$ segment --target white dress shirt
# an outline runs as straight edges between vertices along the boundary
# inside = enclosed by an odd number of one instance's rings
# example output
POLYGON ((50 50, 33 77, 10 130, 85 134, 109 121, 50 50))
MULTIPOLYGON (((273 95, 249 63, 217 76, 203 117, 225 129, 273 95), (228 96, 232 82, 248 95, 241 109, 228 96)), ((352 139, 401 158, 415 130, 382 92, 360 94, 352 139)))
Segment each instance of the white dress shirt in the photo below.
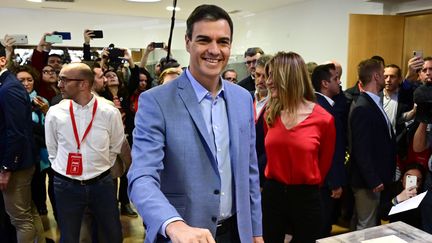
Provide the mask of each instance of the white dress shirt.
MULTIPOLYGON (((66 171, 68 158, 68 153, 77 153, 77 144, 75 139, 69 110, 70 100, 64 100, 58 104, 50 108, 46 116, 45 125, 46 144, 53 170, 62 175, 79 180, 86 180, 94 178, 111 168, 115 161, 117 154, 119 154, 124 140, 124 130, 121 117, 119 110, 103 101, 98 99, 98 104, 97 109, 92 126, 87 136, 80 146, 80 151, 82 158, 83 173, 79 176, 66 175, 66 171)), ((79 138, 80 141, 92 118, 93 108, 96 98, 93 94, 93 97, 87 105, 82 106, 72 101, 75 118, 79 138)))

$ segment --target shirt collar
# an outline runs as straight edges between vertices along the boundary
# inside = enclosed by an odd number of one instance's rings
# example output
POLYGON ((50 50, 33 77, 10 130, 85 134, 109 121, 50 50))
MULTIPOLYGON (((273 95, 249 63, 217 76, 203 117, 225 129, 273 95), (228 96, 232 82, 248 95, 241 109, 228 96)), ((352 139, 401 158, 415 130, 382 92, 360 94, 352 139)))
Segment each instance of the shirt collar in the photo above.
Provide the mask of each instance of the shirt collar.
POLYGON ((380 97, 377 95, 369 91, 365 91, 366 95, 367 93, 379 107, 381 106, 380 97))
POLYGON ((88 108, 93 107, 93 105, 96 99, 96 97, 92 92, 92 98, 86 105, 82 106, 74 101, 72 99, 73 106, 76 110, 78 108, 80 109, 84 109, 88 108))
MULTIPOLYGON (((212 96, 211 95, 211 92, 209 91, 198 82, 193 76, 190 72, 189 68, 186 69, 186 74, 191 83, 192 86, 196 95, 198 101, 200 104, 202 100, 208 95, 212 96)), ((221 87, 219 91, 217 92, 217 96, 223 96, 224 86, 224 82, 221 82, 221 87)))
POLYGON ((0 71, 0 77, 4 72, 8 71, 7 68, 4 68, 4 69, 0 71))
POLYGON ((269 95, 268 93, 266 97, 264 97, 260 102, 258 99, 258 92, 256 92, 254 93, 255 101, 258 103, 262 103, 267 102, 270 96, 269 95))
POLYGON ((334 106, 335 102, 329 97, 319 92, 314 92, 324 97, 331 106, 334 106))

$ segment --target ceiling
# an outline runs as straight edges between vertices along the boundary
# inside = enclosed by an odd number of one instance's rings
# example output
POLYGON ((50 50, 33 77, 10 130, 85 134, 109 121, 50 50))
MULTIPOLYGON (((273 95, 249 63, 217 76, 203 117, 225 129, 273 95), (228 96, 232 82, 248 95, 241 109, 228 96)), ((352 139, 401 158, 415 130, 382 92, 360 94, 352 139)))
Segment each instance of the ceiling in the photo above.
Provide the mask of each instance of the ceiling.
MULTIPOLYGON (((118 15, 137 16, 156 18, 171 18, 171 11, 167 11, 165 7, 173 5, 173 0, 164 0, 154 3, 135 3, 124 0, 42 0, 42 3, 29 2, 25 0, 1 0, 0 7, 20 8, 39 9, 51 9, 64 10, 74 12, 80 12, 118 15)), ((303 2, 309 0, 218 0, 207 0, 205 3, 218 5, 230 13, 240 17, 249 15, 263 11, 276 8, 298 2, 303 2)), ((205 2, 199 0, 177 0, 177 6, 181 9, 176 13, 176 17, 180 19, 186 19, 192 10, 197 6, 205 2)))

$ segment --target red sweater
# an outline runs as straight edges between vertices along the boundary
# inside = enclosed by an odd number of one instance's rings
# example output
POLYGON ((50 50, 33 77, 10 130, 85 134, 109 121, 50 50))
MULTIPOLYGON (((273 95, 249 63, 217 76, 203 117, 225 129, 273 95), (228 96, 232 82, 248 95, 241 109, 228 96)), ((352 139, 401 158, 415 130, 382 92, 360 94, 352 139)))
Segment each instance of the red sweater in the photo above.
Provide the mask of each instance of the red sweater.
POLYGON ((282 122, 280 116, 278 116, 272 128, 270 126, 265 139, 265 144, 267 156, 267 165, 265 171, 265 175, 267 179, 273 179, 281 183, 288 185, 297 185, 301 184, 314 185, 320 185, 324 180, 331 165, 335 146, 336 134, 334 122, 334 118, 323 108, 316 104, 311 114, 306 119, 290 129, 287 129, 282 122))

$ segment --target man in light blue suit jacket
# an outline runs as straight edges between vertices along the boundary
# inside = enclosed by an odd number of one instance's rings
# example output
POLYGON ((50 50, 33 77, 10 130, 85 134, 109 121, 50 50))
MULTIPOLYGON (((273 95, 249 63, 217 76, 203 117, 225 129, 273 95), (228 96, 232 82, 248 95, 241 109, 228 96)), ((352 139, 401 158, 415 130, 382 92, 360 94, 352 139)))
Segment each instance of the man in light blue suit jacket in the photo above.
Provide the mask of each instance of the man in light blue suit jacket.
POLYGON ((220 74, 227 64, 230 54, 233 26, 229 15, 222 9, 213 5, 201 5, 194 10, 187 20, 186 48, 190 55, 190 63, 188 68, 180 77, 169 83, 143 93, 139 100, 139 109, 136 115, 132 154, 133 162, 128 174, 130 198, 137 208, 147 227, 146 242, 243 242, 262 242, 261 208, 258 171, 255 148, 255 132, 252 101, 250 94, 242 88, 221 79, 220 74))

